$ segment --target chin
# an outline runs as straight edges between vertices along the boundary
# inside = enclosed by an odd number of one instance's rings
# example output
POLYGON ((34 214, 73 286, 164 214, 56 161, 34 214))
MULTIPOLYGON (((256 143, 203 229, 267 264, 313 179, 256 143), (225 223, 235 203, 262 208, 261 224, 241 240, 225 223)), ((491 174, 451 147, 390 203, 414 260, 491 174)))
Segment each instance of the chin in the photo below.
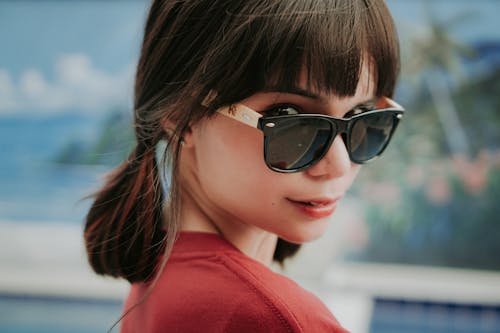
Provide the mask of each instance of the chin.
POLYGON ((309 226, 302 228, 297 228, 297 229, 282 235, 279 235, 279 237, 289 242, 297 244, 302 244, 310 242, 318 239, 325 233, 328 223, 321 223, 323 224, 313 226, 309 226))

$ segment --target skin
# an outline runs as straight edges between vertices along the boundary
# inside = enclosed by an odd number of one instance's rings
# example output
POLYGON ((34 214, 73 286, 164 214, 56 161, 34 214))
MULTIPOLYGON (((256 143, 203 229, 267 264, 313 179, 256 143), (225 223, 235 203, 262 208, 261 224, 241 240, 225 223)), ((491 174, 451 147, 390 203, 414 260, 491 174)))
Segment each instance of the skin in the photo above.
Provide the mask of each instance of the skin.
MULTIPOLYGON (((278 236, 291 242, 302 243, 316 239, 322 235, 332 217, 310 217, 290 201, 309 201, 315 199, 331 199, 337 201, 345 194, 360 170, 360 166, 351 162, 344 144, 338 135, 324 158, 310 168, 302 172, 287 174, 272 171, 265 164, 263 157, 263 132, 221 115, 217 115, 192 126, 184 135, 184 143, 179 161, 182 199, 181 216, 181 230, 218 233, 245 254, 267 265, 271 263, 278 236)), ((312 91, 308 91, 309 96, 295 92, 260 92, 240 102, 257 111, 263 111, 274 105, 283 103, 296 105, 308 113, 320 113, 342 118, 346 113, 357 105, 373 99, 373 85, 367 68, 364 68, 354 96, 341 98, 312 91)), ((300 88, 306 91, 305 80, 301 80, 300 88)))

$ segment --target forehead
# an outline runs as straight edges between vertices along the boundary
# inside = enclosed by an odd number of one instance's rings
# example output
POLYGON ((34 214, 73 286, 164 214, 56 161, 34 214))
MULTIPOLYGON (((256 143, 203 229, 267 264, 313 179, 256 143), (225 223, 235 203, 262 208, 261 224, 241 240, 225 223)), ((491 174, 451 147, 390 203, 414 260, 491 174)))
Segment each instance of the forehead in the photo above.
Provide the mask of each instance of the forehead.
POLYGON ((284 87, 269 87, 258 92, 240 101, 243 104, 256 110, 263 110, 269 107, 270 104, 289 103, 296 104, 306 108, 314 108, 315 112, 328 114, 335 117, 342 117, 349 110, 357 105, 371 101, 380 96, 376 96, 376 85, 370 70, 370 66, 368 64, 360 69, 360 73, 356 88, 351 95, 338 95, 333 91, 314 87, 308 79, 307 71, 303 70, 297 83, 292 86, 288 85, 284 87))
MULTIPOLYGON (((358 80, 354 94, 349 96, 339 96, 333 91, 326 89, 323 87, 319 86, 317 82, 307 69, 303 67, 297 83, 297 89, 312 94, 309 96, 318 98, 322 97, 331 99, 332 98, 343 98, 361 96, 375 96, 376 90, 376 85, 373 64, 369 61, 364 61, 361 63, 359 75, 355 75, 358 79, 358 80)), ((352 79, 353 76, 344 78, 347 80, 352 79)))
POLYGON ((378 96, 392 96, 399 68, 399 55, 397 39, 391 19, 383 0, 377 1, 350 0, 302 1, 271 1, 277 5, 266 9, 278 11, 272 15, 268 14, 245 16, 239 29, 227 30, 228 39, 239 43, 224 43, 223 53, 204 64, 215 76, 207 82, 204 91, 216 90, 219 97, 214 101, 213 109, 225 105, 237 102, 263 91, 289 91, 298 88, 326 96, 349 97, 363 93, 378 96), (306 9, 308 3, 326 7, 328 11, 306 9), (222 62, 210 64, 217 59, 227 59, 222 62), (282 15, 286 11, 287 15, 282 15))

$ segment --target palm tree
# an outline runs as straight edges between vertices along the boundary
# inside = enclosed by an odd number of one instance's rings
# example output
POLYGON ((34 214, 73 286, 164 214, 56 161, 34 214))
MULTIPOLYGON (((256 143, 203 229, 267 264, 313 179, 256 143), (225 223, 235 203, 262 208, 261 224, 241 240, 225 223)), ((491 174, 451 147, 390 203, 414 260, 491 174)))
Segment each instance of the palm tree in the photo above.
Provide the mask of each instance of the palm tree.
POLYGON ((458 83, 463 77, 463 69, 460 64, 461 57, 470 57, 475 54, 472 48, 452 38, 448 30, 457 24, 461 24, 470 17, 470 13, 461 14, 445 21, 438 21, 432 13, 429 3, 425 0, 424 5, 427 13, 428 25, 422 35, 417 35, 411 40, 406 70, 410 77, 422 82, 429 92, 434 105, 449 148, 452 155, 463 154, 470 156, 470 145, 452 99, 453 82, 458 83))

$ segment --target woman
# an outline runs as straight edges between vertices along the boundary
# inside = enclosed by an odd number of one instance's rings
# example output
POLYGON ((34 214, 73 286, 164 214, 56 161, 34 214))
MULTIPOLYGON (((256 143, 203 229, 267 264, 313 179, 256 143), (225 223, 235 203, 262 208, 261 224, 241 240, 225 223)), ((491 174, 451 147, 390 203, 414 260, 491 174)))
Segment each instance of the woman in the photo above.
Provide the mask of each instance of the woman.
POLYGON ((127 160, 112 173, 96 197, 87 217, 85 235, 89 261, 96 272, 126 279, 132 283, 122 322, 122 332, 345 332, 334 317, 318 299, 290 280, 268 269, 272 259, 281 263, 296 252, 301 244, 321 237, 337 204, 352 183, 362 164, 381 154, 389 142, 403 112, 390 98, 393 94, 399 67, 398 42, 390 14, 382 0, 258 0, 199 0, 171 1, 153 1, 146 26, 135 84, 135 113, 136 147, 127 160), (168 142, 160 161, 155 160, 159 141, 168 142), (163 195, 161 174, 168 169, 163 180, 169 192, 163 195))

